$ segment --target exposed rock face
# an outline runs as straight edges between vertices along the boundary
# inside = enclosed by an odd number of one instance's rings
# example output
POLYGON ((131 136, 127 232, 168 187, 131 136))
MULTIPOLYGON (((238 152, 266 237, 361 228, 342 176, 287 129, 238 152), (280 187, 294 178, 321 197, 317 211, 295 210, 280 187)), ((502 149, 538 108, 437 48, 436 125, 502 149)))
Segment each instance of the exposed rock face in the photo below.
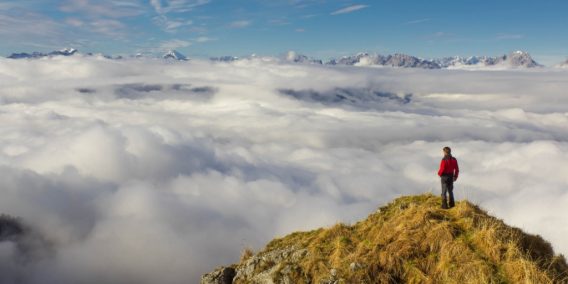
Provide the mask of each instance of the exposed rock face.
POLYGON ((245 261, 236 268, 230 267, 223 267, 219 268, 213 272, 204 275, 201 280, 201 284, 240 283, 261 283, 268 284, 275 283, 292 284, 296 283, 296 275, 291 276, 300 270, 298 265, 308 254, 306 249, 297 248, 292 246, 285 248, 258 254, 245 261), (223 276, 231 275, 231 272, 235 272, 230 282, 223 282, 223 276))
POLYGON ((403 54, 393 54, 395 55, 390 55, 386 57, 384 63, 381 65, 385 65, 394 67, 415 68, 434 69, 438 69, 441 67, 437 63, 426 60, 420 59, 416 57, 403 54))
POLYGON ((202 276, 201 283, 210 284, 232 284, 236 273, 234 268, 230 267, 222 267, 210 273, 206 274, 202 276))
POLYGON ((202 277, 201 284, 236 283, 275 284, 310 283, 324 284, 355 283, 568 283, 568 265, 563 256, 555 255, 550 244, 538 236, 526 234, 519 229, 510 227, 468 202, 458 202, 455 208, 447 210, 440 209, 440 196, 427 195, 402 197, 376 211, 367 218, 353 225, 338 224, 333 227, 306 232, 297 232, 270 242, 264 250, 236 264, 218 269, 202 277))
POLYGON ((519 51, 515 51, 510 54, 508 58, 509 62, 509 64, 513 67, 523 67, 530 68, 538 67, 542 66, 532 59, 532 58, 527 52, 519 51))

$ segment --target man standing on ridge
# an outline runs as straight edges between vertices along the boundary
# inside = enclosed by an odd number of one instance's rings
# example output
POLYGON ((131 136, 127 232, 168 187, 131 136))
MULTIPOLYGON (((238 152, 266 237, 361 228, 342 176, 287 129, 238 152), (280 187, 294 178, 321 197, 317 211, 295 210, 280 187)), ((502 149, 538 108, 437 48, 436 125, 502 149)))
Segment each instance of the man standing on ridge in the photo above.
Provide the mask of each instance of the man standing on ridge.
POLYGON ((455 206, 453 191, 453 183, 457 180, 459 173, 459 169, 457 159, 451 155, 451 149, 448 147, 444 147, 443 150, 444 157, 441 161, 440 167, 438 173, 441 179, 442 191, 442 208, 445 209, 451 208, 455 206), (449 195, 449 205, 447 199, 447 195, 449 195))

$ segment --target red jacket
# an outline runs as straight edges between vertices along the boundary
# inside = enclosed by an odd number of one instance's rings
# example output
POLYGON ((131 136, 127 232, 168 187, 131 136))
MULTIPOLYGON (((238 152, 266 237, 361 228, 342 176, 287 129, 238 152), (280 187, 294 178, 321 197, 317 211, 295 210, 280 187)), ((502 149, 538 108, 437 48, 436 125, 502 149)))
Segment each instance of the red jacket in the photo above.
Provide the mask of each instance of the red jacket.
POLYGON ((453 157, 449 156, 450 157, 444 157, 441 161, 440 167, 438 173, 439 177, 443 174, 453 175, 453 177, 457 179, 457 178, 459 174, 459 168, 457 160, 453 157))

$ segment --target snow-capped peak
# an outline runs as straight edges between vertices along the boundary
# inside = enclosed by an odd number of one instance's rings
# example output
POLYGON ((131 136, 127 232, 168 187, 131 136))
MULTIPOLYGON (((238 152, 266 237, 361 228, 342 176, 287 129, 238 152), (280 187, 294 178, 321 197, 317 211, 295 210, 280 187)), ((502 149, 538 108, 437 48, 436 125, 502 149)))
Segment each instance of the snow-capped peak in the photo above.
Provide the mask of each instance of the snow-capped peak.
POLYGON ((77 52, 79 50, 72 48, 66 48, 59 50, 60 53, 65 54, 73 54, 77 52))
POLYGON ((172 59, 176 60, 185 61, 189 59, 186 56, 175 50, 170 50, 162 56, 165 59, 172 59))

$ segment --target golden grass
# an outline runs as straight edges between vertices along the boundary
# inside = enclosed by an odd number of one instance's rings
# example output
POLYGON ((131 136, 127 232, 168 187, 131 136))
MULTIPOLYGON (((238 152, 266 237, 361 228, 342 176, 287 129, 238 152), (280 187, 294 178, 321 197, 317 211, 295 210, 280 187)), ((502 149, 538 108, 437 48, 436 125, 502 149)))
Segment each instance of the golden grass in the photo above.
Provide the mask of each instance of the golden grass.
POLYGON ((563 256, 555 255, 550 244, 538 236, 526 234, 516 228, 509 227, 500 220, 490 216, 478 207, 466 201, 458 202, 455 208, 444 210, 439 208, 441 198, 428 194, 423 195, 402 197, 372 213, 368 218, 353 225, 338 224, 326 229, 320 229, 308 232, 298 232, 282 238, 274 240, 267 245, 265 251, 269 251, 293 246, 308 249, 308 254, 294 265, 295 270, 287 276, 299 282, 319 283, 329 278, 331 269, 335 269, 341 283, 568 283, 568 266, 563 256), (358 269, 353 269, 353 263, 357 264, 358 269))
POLYGON ((246 247, 242 250, 239 262, 242 263, 243 263, 249 259, 254 255, 252 248, 248 247, 246 247))

